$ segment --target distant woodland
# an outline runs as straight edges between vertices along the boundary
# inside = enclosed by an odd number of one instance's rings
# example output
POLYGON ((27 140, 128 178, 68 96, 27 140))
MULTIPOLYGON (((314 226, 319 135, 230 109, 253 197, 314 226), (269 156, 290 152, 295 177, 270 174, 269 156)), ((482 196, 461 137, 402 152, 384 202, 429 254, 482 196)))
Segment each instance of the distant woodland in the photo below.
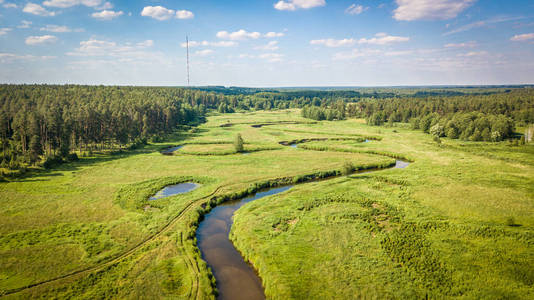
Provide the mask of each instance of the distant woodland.
POLYGON ((431 89, 427 90, 385 89, 357 91, 349 90, 280 90, 210 87, 188 89, 168 87, 119 87, 64 85, 0 85, 0 142, 1 146, 0 167, 5 170, 23 170, 29 166, 49 167, 66 160, 75 160, 94 151, 120 151, 127 148, 137 148, 150 141, 160 140, 167 134, 203 122, 207 112, 231 113, 238 111, 302 108, 301 113, 304 117, 316 120, 339 120, 352 117, 365 118, 370 125, 394 124, 398 122, 409 123, 413 129, 419 129, 436 136, 475 141, 499 141, 514 138, 516 127, 534 123, 534 89, 528 87, 513 89, 508 88, 474 89, 431 89))

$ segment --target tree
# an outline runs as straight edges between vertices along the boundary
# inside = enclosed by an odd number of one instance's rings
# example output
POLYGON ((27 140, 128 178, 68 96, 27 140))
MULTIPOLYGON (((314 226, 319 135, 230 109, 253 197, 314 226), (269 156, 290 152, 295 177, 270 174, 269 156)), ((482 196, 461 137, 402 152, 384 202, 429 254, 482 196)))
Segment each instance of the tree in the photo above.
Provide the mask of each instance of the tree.
POLYGON ((434 136, 439 137, 437 138, 445 136, 445 128, 438 123, 436 124, 430 128, 429 132, 434 136))
POLYGON ((355 169, 352 163, 348 161, 346 161, 343 165, 341 170, 341 174, 344 176, 347 176, 354 172, 354 168, 355 169))
POLYGON ((236 152, 240 153, 244 151, 244 142, 241 136, 242 135, 238 133, 236 136, 234 141, 234 145, 236 152))

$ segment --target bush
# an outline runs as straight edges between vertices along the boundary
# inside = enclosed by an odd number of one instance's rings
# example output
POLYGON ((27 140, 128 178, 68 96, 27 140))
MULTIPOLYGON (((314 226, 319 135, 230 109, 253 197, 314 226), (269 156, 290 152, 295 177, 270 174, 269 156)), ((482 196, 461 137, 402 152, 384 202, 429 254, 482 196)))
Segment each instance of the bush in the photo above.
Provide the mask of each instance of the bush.
POLYGON ((353 164, 352 163, 347 161, 347 163, 346 161, 342 167, 341 172, 342 175, 347 176, 354 172, 355 168, 353 164))
POLYGON ((243 147, 244 142, 240 134, 237 134, 234 143, 235 151, 239 153, 244 151, 244 145, 243 147))
POLYGON ((69 154, 68 154, 66 158, 67 160, 72 162, 73 161, 78 161, 79 159, 76 153, 71 153, 69 154))
POLYGON ((47 169, 49 169, 53 167, 62 163, 63 163, 63 159, 61 157, 57 156, 49 156, 51 157, 47 157, 43 163, 43 167, 47 169))

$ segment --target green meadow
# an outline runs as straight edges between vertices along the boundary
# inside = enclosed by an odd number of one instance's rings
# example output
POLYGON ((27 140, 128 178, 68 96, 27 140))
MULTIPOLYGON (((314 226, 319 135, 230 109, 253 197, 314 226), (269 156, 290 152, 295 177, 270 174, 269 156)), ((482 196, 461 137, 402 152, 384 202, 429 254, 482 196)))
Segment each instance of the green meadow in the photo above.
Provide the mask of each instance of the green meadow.
POLYGON ((339 121, 314 121, 302 118, 298 109, 209 115, 205 124, 170 136, 165 141, 113 155, 96 153, 56 168, 0 183, 0 296, 15 299, 35 297, 92 299, 99 298, 131 299, 148 298, 211 299, 216 296, 215 281, 196 247, 195 231, 203 214, 222 201, 242 197, 269 185, 296 184, 284 193, 251 202, 238 210, 230 237, 236 247, 257 270, 265 288, 266 297, 273 299, 336 298, 404 299, 409 298, 534 299, 534 145, 511 146, 505 143, 468 142, 443 138, 441 144, 434 142, 431 136, 398 122, 396 127, 368 126, 362 118, 339 121), (165 186, 183 182, 197 182, 201 187, 188 193, 151 201, 147 199, 165 186), (385 168, 380 171, 339 176, 347 163, 355 169, 385 168), (238 133, 244 140, 244 153, 236 153, 233 142, 238 133), (386 168, 394 164, 396 158, 412 161, 405 169, 386 168), (159 151, 174 146, 183 146, 171 155, 164 155, 159 151), (284 146, 293 141, 300 142, 297 148, 284 146))

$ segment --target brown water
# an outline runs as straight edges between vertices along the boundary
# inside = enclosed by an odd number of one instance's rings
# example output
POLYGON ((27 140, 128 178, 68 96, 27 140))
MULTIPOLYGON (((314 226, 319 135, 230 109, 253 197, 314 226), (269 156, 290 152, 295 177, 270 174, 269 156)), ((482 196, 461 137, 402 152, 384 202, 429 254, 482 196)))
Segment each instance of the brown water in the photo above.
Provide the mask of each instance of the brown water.
MULTIPOLYGON (((279 187, 273 188, 257 193, 252 196, 237 200, 223 203, 212 209, 209 213, 205 215, 204 220, 200 223, 196 233, 197 239, 197 245, 201 252, 203 258, 211 269, 216 279, 219 295, 216 299, 246 300, 265 299, 264 291, 261 280, 252 267, 245 261, 229 239, 230 230, 233 223, 233 215, 240 207, 249 202, 265 197, 281 193, 292 188, 293 186, 279 187)), ((392 168, 404 168, 410 164, 407 162, 397 160, 396 165, 392 168)), ((358 173, 364 173, 377 172, 376 171, 363 171, 358 173)))

